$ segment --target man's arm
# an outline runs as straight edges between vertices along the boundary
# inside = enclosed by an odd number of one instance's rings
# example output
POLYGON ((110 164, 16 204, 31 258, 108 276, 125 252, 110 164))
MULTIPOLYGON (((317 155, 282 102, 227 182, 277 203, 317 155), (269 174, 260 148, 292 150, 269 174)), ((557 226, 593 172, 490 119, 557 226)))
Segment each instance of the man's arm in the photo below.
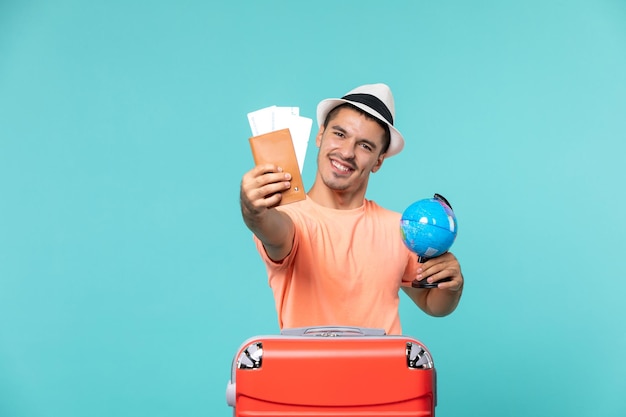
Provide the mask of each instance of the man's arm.
POLYGON ((416 288, 404 286, 402 287, 405 292, 415 303, 419 307, 429 315, 440 317, 445 316, 453 312, 457 307, 461 297, 463 288, 464 280, 458 261, 454 255, 448 252, 436 258, 431 259, 422 264, 418 269, 417 279, 421 280, 425 279, 429 282, 436 282, 444 278, 452 277, 451 281, 438 284, 438 288, 416 288))
POLYGON ((243 176, 240 192, 240 201, 242 216, 246 225, 257 237, 262 243, 269 257, 276 262, 283 259, 291 252, 294 234, 294 226, 290 216, 274 208, 279 204, 282 197, 281 192, 289 188, 291 176, 280 168, 270 164, 257 166, 243 176))

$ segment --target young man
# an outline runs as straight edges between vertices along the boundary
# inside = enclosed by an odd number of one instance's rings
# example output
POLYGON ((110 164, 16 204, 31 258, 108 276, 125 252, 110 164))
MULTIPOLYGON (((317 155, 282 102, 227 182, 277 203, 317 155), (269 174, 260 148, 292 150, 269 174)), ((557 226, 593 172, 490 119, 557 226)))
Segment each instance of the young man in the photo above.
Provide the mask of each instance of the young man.
POLYGON ((317 107, 319 130, 316 137, 318 152, 316 178, 304 201, 279 206, 282 192, 290 187, 290 174, 271 164, 257 166, 243 176, 241 184, 241 206, 244 222, 253 233, 260 254, 266 265, 281 328, 333 325, 355 326, 385 329, 388 334, 402 334, 398 310, 400 287, 425 312, 434 316, 444 316, 454 311, 461 297, 463 282, 460 266, 454 255, 450 252, 420 264, 416 256, 406 248, 401 238, 400 223, 401 214, 383 208, 365 197, 369 176, 380 169, 385 159, 400 152, 404 145, 404 138, 394 126, 394 101, 390 90, 384 83, 359 86, 340 99, 324 99, 317 107), (413 280, 435 282, 445 278, 452 278, 432 289, 412 288, 413 280))

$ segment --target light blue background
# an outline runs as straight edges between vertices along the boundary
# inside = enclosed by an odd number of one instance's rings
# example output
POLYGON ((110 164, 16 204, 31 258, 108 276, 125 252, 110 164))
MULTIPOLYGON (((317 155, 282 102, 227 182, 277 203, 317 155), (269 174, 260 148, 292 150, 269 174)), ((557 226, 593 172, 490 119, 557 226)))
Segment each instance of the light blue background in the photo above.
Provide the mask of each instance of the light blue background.
MULTIPOLYGON (((450 200, 459 219, 459 235, 452 249, 461 261, 467 284, 462 304, 452 316, 434 319, 421 313, 403 295, 401 309, 405 333, 419 338, 431 348, 439 373, 439 416, 626 416, 626 318, 624 273, 626 116, 626 2, 617 0, 559 1, 391 1, 243 2, 15 1, 0 1, 0 415, 4 417, 78 416, 230 416, 224 397, 232 356, 248 336, 278 332, 272 297, 249 233, 241 221, 237 198, 242 174, 252 166, 246 113, 272 104, 300 106, 303 116, 314 117, 316 103, 364 83, 387 82, 395 92, 397 126, 408 140, 404 152, 386 161, 371 181, 368 197, 396 211, 438 191, 450 200)), ((316 148, 309 147, 304 183, 313 183, 316 148)))

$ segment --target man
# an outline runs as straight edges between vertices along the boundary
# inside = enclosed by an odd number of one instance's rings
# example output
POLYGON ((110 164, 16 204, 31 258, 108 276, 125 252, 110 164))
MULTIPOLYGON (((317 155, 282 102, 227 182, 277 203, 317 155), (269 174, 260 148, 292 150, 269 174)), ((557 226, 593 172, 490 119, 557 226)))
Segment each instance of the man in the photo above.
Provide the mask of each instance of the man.
POLYGON ((400 287, 425 312, 434 316, 444 316, 454 311, 461 297, 463 281, 459 263, 451 252, 419 264, 416 256, 406 248, 401 238, 400 223, 401 214, 383 208, 365 197, 369 176, 380 169, 385 159, 400 152, 404 145, 404 138, 394 126, 394 101, 390 89, 384 83, 359 86, 340 99, 324 99, 317 108, 319 130, 316 136, 318 150, 316 178, 304 201, 279 206, 282 192, 290 187, 290 174, 271 164, 257 166, 243 176, 241 187, 241 208, 244 221, 253 234, 259 252, 267 267, 270 285, 274 294, 280 327, 287 328, 326 325, 340 325, 382 328, 389 334, 402 334, 398 311, 400 287), (451 277, 449 282, 440 282, 436 288, 412 288, 413 280, 435 282, 451 277))

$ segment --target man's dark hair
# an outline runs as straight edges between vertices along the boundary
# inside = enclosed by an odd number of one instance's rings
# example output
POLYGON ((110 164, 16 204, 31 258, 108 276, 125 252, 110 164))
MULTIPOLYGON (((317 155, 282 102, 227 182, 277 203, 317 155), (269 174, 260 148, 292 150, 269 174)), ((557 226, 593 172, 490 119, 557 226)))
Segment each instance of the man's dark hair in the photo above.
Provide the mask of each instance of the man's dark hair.
POLYGON ((340 109, 344 108, 348 108, 352 109, 365 116, 368 120, 373 120, 379 124, 383 128, 384 132, 383 139, 383 145, 380 154, 387 152, 390 142, 390 130, 388 125, 377 118, 373 116, 361 109, 349 103, 344 103, 332 109, 327 115, 324 121, 323 125, 325 130, 330 121, 336 116, 340 109))

